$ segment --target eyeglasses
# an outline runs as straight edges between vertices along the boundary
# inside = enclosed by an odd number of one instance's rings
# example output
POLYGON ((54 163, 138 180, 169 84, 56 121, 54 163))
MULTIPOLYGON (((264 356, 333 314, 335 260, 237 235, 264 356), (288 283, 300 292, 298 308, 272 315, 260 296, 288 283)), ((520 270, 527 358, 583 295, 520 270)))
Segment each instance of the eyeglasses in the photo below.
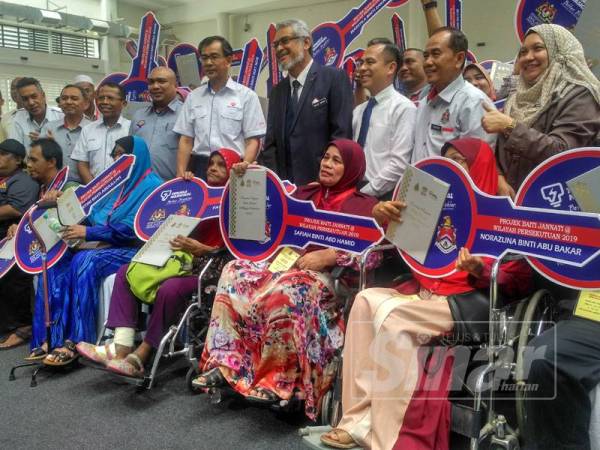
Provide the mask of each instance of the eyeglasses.
POLYGON ((287 46, 291 41, 299 39, 301 39, 304 37, 296 36, 285 36, 278 40, 272 42, 271 46, 275 49, 277 49, 280 44, 283 46, 287 46))
POLYGON ((218 54, 214 53, 216 54, 206 55, 201 55, 200 58, 202 62, 214 61, 218 61, 220 59, 225 57, 225 56, 218 54))

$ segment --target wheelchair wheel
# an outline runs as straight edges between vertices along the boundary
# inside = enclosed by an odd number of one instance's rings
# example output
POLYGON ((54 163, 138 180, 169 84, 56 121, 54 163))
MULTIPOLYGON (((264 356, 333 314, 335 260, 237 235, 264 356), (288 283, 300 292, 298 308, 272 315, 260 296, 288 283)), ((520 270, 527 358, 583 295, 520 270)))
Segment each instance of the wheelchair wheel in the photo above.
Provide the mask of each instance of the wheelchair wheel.
POLYGON ((320 425, 329 425, 331 420, 331 407, 333 403, 333 392, 334 391, 330 390, 323 396, 320 409, 319 419, 318 421, 320 425))
POLYGON ((523 440, 523 435, 526 419, 526 412, 525 407, 527 396, 525 369, 525 351, 527 346, 532 339, 540 335, 554 324, 552 321, 554 317, 553 298, 549 291, 545 290, 539 290, 532 296, 527 305, 521 326, 517 348, 517 353, 515 373, 516 391, 516 412, 519 434, 521 441, 523 440))
POLYGON ((194 394, 200 393, 201 391, 192 385, 192 381, 200 374, 199 370, 197 366, 193 366, 188 369, 188 370, 186 374, 186 385, 189 391, 194 394))

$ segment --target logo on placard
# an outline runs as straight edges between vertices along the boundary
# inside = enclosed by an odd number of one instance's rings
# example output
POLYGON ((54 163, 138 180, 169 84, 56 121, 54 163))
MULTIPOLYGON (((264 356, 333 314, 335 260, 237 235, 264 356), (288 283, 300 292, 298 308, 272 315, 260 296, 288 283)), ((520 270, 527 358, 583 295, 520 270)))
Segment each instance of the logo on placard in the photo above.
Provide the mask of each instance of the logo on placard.
POLYGON ((442 225, 438 226, 435 245, 443 254, 448 254, 457 249, 456 240, 456 228, 453 226, 452 221, 450 216, 444 216, 442 225))
POLYGON ((165 190, 160 193, 161 200, 164 202, 165 201, 170 197, 172 191, 170 190, 165 190))
POLYGON ((555 17, 557 13, 557 8, 549 2, 545 2, 540 5, 536 8, 536 13, 538 17, 542 22, 547 23, 553 23, 555 17))
POLYGON ((159 222, 165 220, 166 216, 166 212, 164 208, 159 208, 152 213, 149 219, 150 222, 159 222))
POLYGON ((190 209, 188 205, 184 203, 184 204, 181 205, 175 213, 175 215, 185 216, 189 216, 190 214, 190 209))
POLYGON ((553 183, 555 184, 548 185, 541 188, 542 198, 548 202, 552 207, 556 208, 560 206, 562 202, 562 199, 565 193, 564 189, 561 183, 553 183))
POLYGON ((30 243, 28 251, 29 256, 33 257, 34 255, 38 255, 41 250, 41 246, 38 240, 36 239, 35 239, 30 243))
POLYGON ((324 52, 325 65, 331 65, 335 62, 337 55, 335 48, 331 47, 327 47, 324 52))

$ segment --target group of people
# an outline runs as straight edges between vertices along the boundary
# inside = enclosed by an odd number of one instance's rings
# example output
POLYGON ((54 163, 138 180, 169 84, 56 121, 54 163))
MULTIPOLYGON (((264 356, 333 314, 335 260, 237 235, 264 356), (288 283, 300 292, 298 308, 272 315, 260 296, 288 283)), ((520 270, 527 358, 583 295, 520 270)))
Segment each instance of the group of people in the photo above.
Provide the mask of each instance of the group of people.
MULTIPOLYGON (((600 83, 587 66, 581 45, 569 31, 557 25, 539 25, 528 30, 515 61, 516 82, 502 112, 493 106, 498 95, 484 67, 467 63, 468 40, 462 31, 436 25, 435 2, 422 0, 430 33, 425 48, 402 51, 385 37, 370 40, 353 83, 341 69, 321 66, 313 60, 311 31, 302 20, 291 19, 277 24, 273 46, 285 78, 271 90, 266 121, 257 95, 231 78, 232 46, 218 35, 201 40, 199 49, 207 82, 181 99, 172 70, 160 66, 147 76, 152 103, 125 119, 126 95, 121 85, 106 82, 96 89, 85 76, 62 88, 58 110, 47 105, 41 84, 31 77, 14 81, 14 99, 22 109, 10 113, 9 138, 0 143, 0 237, 12 237, 23 213, 40 198, 55 199, 62 193, 49 187, 60 168, 69 165, 69 183, 88 183, 124 153, 136 156, 130 179, 95 207, 84 224, 65 227, 63 239, 79 242, 47 274, 52 342, 46 342, 42 277, 34 294, 31 277, 14 267, 0 280, 2 333, 0 348, 12 348, 31 340, 29 359, 52 365, 68 365, 80 355, 118 374, 143 378, 144 368, 161 338, 185 308, 209 252, 225 246, 217 220, 204 221, 190 237, 179 236, 170 244, 191 256, 194 265, 185 275, 166 279, 158 288, 144 339, 136 347, 135 338, 140 303, 129 275, 131 259, 141 245, 133 230, 133 217, 148 194, 167 179, 201 177, 211 186, 224 186, 232 170, 241 176, 251 164, 262 164, 298 186, 293 195, 324 210, 374 217, 383 227, 401 219, 405 204, 390 198, 406 167, 430 156, 444 156, 463 166, 481 192, 513 197, 529 171, 554 154, 595 143, 600 133, 600 83), (102 279, 116 273, 106 325, 114 330, 114 341, 96 347, 96 316, 102 279), (404 92, 393 87, 399 78, 404 92), (32 317, 28 302, 34 296, 32 317)), ((455 327, 447 298, 489 287, 491 259, 472 256, 465 247, 457 253, 457 273, 438 280, 418 274, 392 289, 374 287, 358 294, 345 324, 342 300, 336 297, 331 272, 337 266, 358 269, 356 256, 329 248, 309 246, 289 270, 273 273, 269 262, 259 263, 222 257, 211 276, 217 287, 198 376, 192 383, 199 388, 230 387, 252 402, 266 404, 301 396, 307 417, 315 419, 336 374, 335 357, 343 350, 343 416, 339 425, 320 439, 334 448, 449 448, 449 403, 422 397, 423 378, 429 376, 420 364, 421 336, 439 337, 455 327), (391 373, 374 358, 372 343, 384 338, 405 373, 391 373), (393 376, 393 387, 381 382, 393 376)), ((600 380, 600 347, 594 339, 600 325, 573 318, 556 327, 547 359, 533 362, 531 383, 549 384, 556 354, 561 378, 555 409, 533 401, 528 409, 527 448, 590 448, 582 430, 591 413, 587 394, 600 380), (569 357, 560 342, 568 341, 569 357)), ((501 265, 499 287, 509 298, 519 298, 532 290, 532 271, 522 259, 501 265)), ((441 393, 447 395, 451 366, 441 371, 441 393)), ((381 264, 382 255, 374 252, 366 262, 368 271, 381 264)), ((540 345, 551 339, 543 334, 540 345)))

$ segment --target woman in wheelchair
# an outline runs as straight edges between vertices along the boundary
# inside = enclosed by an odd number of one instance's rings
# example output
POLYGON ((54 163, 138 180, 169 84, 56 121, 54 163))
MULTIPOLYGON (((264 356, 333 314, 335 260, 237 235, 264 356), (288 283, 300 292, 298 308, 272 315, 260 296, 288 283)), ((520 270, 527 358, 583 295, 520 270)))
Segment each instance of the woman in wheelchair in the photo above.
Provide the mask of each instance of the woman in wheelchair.
MULTIPOLYGON (((48 293, 52 324, 52 344, 58 347, 44 359, 44 363, 50 365, 67 365, 76 358, 75 343, 82 341, 90 341, 96 339, 96 313, 101 282, 106 277, 114 273, 124 263, 131 260, 137 250, 138 242, 133 229, 134 216, 143 201, 162 181, 152 170, 150 156, 147 146, 142 138, 129 136, 117 140, 111 155, 115 160, 123 154, 135 154, 135 162, 129 179, 111 195, 95 206, 87 220, 89 225, 68 225, 62 239, 80 242, 74 250, 69 250, 57 264, 48 270, 48 293), (86 242, 98 242, 98 246, 88 249, 82 248, 86 242)), ((33 336, 44 336, 43 329, 44 325, 43 314, 36 314, 33 327, 41 330, 33 336)), ((39 277, 39 285, 36 296, 43 296, 42 277, 39 277)), ((43 305, 43 300, 36 298, 36 305, 43 305)), ((48 193, 55 199, 59 192, 48 193)), ((31 342, 41 346, 42 342, 31 342)))
MULTIPOLYGON (((143 342, 134 350, 134 336, 137 325, 140 303, 132 291, 127 276, 129 264, 123 265, 117 272, 111 298, 107 323, 108 328, 114 329, 114 339, 112 343, 99 346, 90 343, 82 342, 77 345, 77 351, 86 358, 106 367, 110 371, 126 376, 143 378, 144 374, 144 367, 154 349, 158 348, 163 335, 185 309, 189 298, 198 289, 198 275, 207 262, 206 254, 224 246, 217 218, 201 222, 190 237, 179 236, 171 242, 173 250, 182 250, 193 255, 193 266, 190 275, 173 277, 163 281, 157 291, 154 303, 143 342)), ((207 175, 207 183, 211 186, 222 186, 226 184, 232 166, 240 161, 240 155, 234 150, 223 148, 212 153, 208 162, 207 175)), ((209 280, 217 281, 227 257, 220 257, 218 262, 211 264, 211 273, 204 276, 209 280)), ((187 172, 184 178, 190 178, 194 175, 187 172)), ((135 282, 132 276, 131 283, 135 282)))
MULTIPOLYGON (((334 374, 334 358, 343 341, 342 303, 335 295, 330 270, 338 265, 349 266, 355 264, 354 258, 333 249, 311 246, 304 251, 291 268, 273 273, 269 269, 271 262, 256 263, 237 259, 225 266, 218 286, 200 367, 204 373, 193 381, 193 386, 205 388, 230 385, 235 391, 256 403, 270 404, 296 395, 305 399, 305 412, 308 417, 315 418, 320 400, 332 382, 334 374)), ((362 148, 352 140, 340 139, 332 142, 327 148, 321 161, 318 181, 299 188, 293 195, 299 199, 312 201, 318 209, 369 216, 376 200, 359 192, 357 186, 364 176, 366 164, 362 148)), ((373 255, 370 266, 377 265, 381 255, 373 255)))
MULTIPOLYGON (((449 448, 449 403, 445 400, 451 371, 451 357, 436 374, 426 375, 421 363, 428 350, 424 346, 431 340, 449 333, 453 328, 453 321, 447 297, 489 287, 492 260, 472 256, 464 247, 457 254, 457 272, 445 278, 435 279, 413 272, 413 278, 392 289, 373 288, 359 293, 354 302, 349 319, 344 350, 342 406, 343 416, 337 428, 321 436, 322 443, 335 448, 351 448, 357 446, 375 449, 420 449, 449 448), (436 378, 431 388, 431 377, 436 378)), ((496 194, 497 174, 494 155, 487 143, 479 139, 465 138, 448 142, 442 149, 442 155, 455 161, 465 168, 479 189, 489 194, 496 194)), ((517 296, 531 287, 531 272, 529 266, 522 260, 502 264, 499 276, 499 288, 509 296, 517 296)), ((373 211, 374 216, 382 226, 393 220, 401 221, 403 203, 395 201, 377 203, 373 211)))

